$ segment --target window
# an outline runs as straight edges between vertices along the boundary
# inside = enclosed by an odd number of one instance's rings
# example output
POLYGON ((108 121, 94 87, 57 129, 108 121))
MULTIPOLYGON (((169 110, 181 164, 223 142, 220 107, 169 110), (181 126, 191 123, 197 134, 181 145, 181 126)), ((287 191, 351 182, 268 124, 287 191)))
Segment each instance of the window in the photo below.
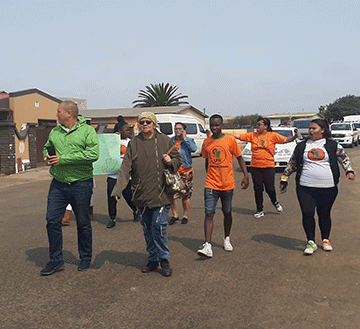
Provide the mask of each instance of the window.
POLYGON ((165 134, 168 135, 169 135, 173 134, 173 130, 172 125, 171 123, 161 123, 159 124, 160 128, 160 131, 165 134))
POLYGON ((13 120, 13 114, 12 110, 8 109, 0 109, 0 121, 7 121, 12 122, 13 120))
POLYGON ((293 136, 293 134, 292 130, 277 130, 273 129, 273 131, 285 137, 289 137, 293 136))
POLYGON ((190 135, 192 134, 195 135, 197 134, 197 129, 196 124, 188 123, 186 123, 187 128, 186 129, 186 133, 190 135))
POLYGON ((199 130, 201 133, 206 133, 205 130, 201 124, 198 124, 199 130))
POLYGON ((350 124, 332 124, 331 126, 331 130, 351 130, 350 124))
POLYGON ((293 123, 293 126, 297 128, 309 128, 310 126, 311 120, 306 120, 296 121, 296 119, 293 123))

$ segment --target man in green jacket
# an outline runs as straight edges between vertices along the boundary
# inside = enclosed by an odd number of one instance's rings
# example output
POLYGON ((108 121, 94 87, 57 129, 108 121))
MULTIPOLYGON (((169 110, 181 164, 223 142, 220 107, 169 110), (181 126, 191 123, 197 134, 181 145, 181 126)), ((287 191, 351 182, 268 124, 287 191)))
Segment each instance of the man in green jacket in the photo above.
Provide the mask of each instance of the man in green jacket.
POLYGON ((92 255, 92 231, 89 213, 90 201, 93 188, 93 164, 99 157, 99 145, 97 135, 94 128, 86 124, 85 118, 79 115, 77 105, 71 101, 65 101, 60 103, 57 110, 58 126, 52 130, 44 149, 44 156, 50 168, 50 173, 53 177, 49 190, 46 216, 50 261, 41 271, 41 275, 50 275, 56 272, 64 270, 62 226, 61 222, 68 204, 71 204, 76 217, 78 236, 78 247, 80 259, 79 271, 87 270, 90 266, 92 255))

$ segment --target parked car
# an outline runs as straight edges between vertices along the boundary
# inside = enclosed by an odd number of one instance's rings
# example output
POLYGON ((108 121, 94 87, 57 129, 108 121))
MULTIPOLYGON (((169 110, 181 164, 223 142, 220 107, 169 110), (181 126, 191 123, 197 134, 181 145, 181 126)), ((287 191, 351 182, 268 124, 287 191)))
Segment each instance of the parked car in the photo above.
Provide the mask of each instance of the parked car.
POLYGON ((175 135, 175 122, 181 122, 186 124, 186 132, 188 137, 193 138, 197 146, 197 151, 191 154, 194 155, 201 155, 203 141, 207 138, 207 132, 198 120, 192 116, 188 115, 174 114, 156 114, 159 123, 159 127, 161 132, 167 135, 171 138, 175 135))
POLYGON ((355 127, 358 132, 358 145, 360 142, 360 122, 353 122, 354 127, 355 127))
POLYGON ((344 146, 354 147, 359 145, 359 132, 355 127, 353 123, 345 123, 341 122, 343 123, 335 123, 331 124, 330 128, 331 130, 332 138, 339 143, 344 146))
MULTIPOLYGON (((298 140, 297 139, 293 141, 285 144, 276 144, 275 149, 275 156, 274 154, 275 166, 277 168, 282 168, 286 167, 289 160, 297 144, 298 140)), ((273 131, 282 135, 286 137, 294 136, 296 128, 294 127, 273 127, 272 129, 273 131)), ((252 157, 251 147, 251 143, 247 143, 243 150, 243 158, 247 166, 250 166, 250 164, 252 157)))
POLYGON ((310 125, 311 122, 313 118, 303 118, 299 119, 295 119, 291 124, 292 127, 297 128, 299 133, 305 138, 306 137, 308 137, 309 133, 308 133, 310 125))

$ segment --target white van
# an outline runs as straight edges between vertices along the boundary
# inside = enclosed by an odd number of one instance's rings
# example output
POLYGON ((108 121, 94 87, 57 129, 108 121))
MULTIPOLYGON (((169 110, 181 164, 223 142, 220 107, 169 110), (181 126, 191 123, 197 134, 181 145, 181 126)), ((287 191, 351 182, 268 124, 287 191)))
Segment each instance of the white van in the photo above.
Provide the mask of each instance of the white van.
POLYGON ((156 114, 159 123, 160 131, 165 134, 171 137, 175 136, 175 123, 180 122, 186 124, 186 132, 188 137, 193 138, 197 146, 197 151, 191 154, 194 155, 201 155, 203 141, 207 138, 207 133, 199 121, 195 118, 189 115, 173 114, 156 114))
POLYGON ((313 119, 314 118, 302 118, 300 119, 296 119, 292 122, 291 126, 298 129, 298 131, 302 136, 303 138, 308 137, 309 133, 308 131, 309 131, 310 124, 313 119))

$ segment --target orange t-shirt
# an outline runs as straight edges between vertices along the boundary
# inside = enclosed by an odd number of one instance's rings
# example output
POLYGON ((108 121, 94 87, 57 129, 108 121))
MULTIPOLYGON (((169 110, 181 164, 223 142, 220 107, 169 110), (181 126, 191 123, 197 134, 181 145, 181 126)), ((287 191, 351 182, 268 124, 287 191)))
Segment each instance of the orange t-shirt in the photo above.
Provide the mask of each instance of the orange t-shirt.
POLYGON ((127 147, 128 146, 124 144, 127 144, 125 143, 126 139, 121 139, 121 142, 120 149, 121 147, 120 154, 122 156, 126 153, 127 147))
MULTIPOLYGON (((193 167, 192 167, 185 169, 184 169, 183 165, 181 165, 178 170, 180 174, 192 172, 193 171, 193 167)), ((180 145, 182 141, 183 140, 175 140, 175 144, 177 149, 180 154, 181 154, 181 149, 180 145)))
POLYGON ((226 191, 234 189, 235 185, 233 169, 233 155, 237 158, 242 155, 239 145, 233 136, 226 134, 217 140, 212 137, 207 138, 203 143, 202 154, 203 158, 208 159, 208 167, 205 187, 210 189, 226 191))
POLYGON ((270 131, 264 134, 260 134, 256 132, 241 134, 240 137, 241 141, 251 142, 252 159, 250 166, 260 168, 270 168, 275 167, 274 157, 275 151, 275 144, 283 144, 287 138, 275 132, 270 131))

